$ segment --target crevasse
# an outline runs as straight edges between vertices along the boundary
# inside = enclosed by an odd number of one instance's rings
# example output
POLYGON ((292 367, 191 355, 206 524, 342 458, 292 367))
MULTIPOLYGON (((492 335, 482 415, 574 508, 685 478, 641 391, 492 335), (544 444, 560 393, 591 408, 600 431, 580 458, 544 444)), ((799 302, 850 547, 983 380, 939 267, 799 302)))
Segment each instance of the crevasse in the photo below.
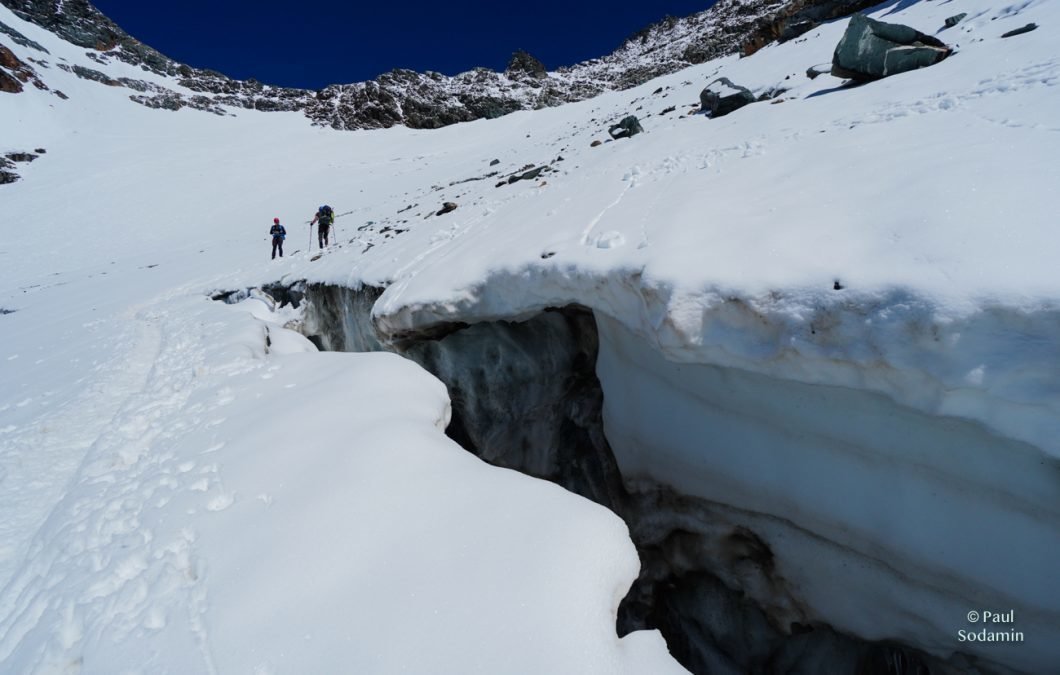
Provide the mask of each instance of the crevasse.
POLYGON ((305 330, 326 349, 357 351, 393 349, 421 364, 448 385, 455 412, 449 435, 488 461, 553 481, 611 508, 625 519, 642 558, 642 575, 623 605, 619 629, 661 628, 673 653, 694 672, 788 672, 824 668, 855 672, 942 672, 967 669, 1036 671, 1058 658, 1054 645, 1025 643, 953 646, 970 609, 1014 608, 1026 634, 1046 634, 1060 623, 1055 601, 1060 582, 1048 554, 1060 544, 1056 461, 1041 449, 974 420, 931 413, 868 386, 851 386, 855 364, 843 364, 848 382, 820 384, 723 363, 680 361, 609 315, 577 304, 522 313, 515 320, 487 319, 446 307, 452 320, 424 322, 422 328, 379 333, 382 288, 309 285, 305 330))

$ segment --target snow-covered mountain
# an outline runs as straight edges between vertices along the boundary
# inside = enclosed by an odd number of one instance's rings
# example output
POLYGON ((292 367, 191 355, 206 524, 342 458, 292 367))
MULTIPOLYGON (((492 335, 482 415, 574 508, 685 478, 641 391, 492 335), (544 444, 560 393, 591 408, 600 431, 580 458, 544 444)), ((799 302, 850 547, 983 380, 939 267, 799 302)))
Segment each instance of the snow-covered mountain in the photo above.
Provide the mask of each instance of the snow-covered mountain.
MULTIPOLYGON (((178 63, 134 39, 85 0, 3 0, 15 14, 89 51, 94 63, 86 65, 55 64, 70 69, 80 77, 106 85, 129 89, 130 99, 149 107, 173 110, 188 107, 224 114, 221 105, 268 111, 301 111, 315 123, 338 129, 384 128, 400 124, 414 128, 431 128, 583 100, 609 90, 626 89, 714 57, 755 50, 767 40, 794 38, 826 19, 844 15, 871 5, 864 0, 805 0, 789 3, 766 0, 722 0, 703 12, 685 18, 668 18, 637 32, 611 55, 551 72, 529 54, 516 52, 504 73, 481 68, 453 76, 396 69, 367 82, 334 85, 315 91, 270 86, 256 81, 237 81, 215 72, 178 63), (161 81, 132 77, 110 77, 96 66, 117 60, 165 78, 161 81)), ((36 81, 47 81, 48 66, 37 53, 36 81)), ((9 26, 5 32, 26 47, 26 40, 9 26)))
MULTIPOLYGON (((1049 29, 1060 21, 1057 2, 889 0, 867 14, 929 35, 883 57, 905 59, 922 48, 939 63, 856 86, 825 73, 849 22, 805 15, 814 3, 757 11, 745 58, 730 52, 619 84, 589 99, 428 130, 400 126, 351 132, 313 124, 300 108, 265 112, 206 92, 202 107, 159 111, 130 100, 129 82, 194 97, 174 74, 80 45, 69 33, 0 7, 0 64, 21 93, 0 92, 0 153, 20 180, 0 187, 0 672, 114 672, 751 673, 1051 673, 1060 661, 1060 571, 1052 560, 1060 545, 1060 242, 1049 188, 1058 182, 1060 65, 1049 29), (723 76, 756 101, 721 117, 700 113, 700 92, 723 76), (320 256, 307 221, 324 201, 337 209, 336 245, 320 256), (275 216, 287 226, 286 257, 271 261, 268 232, 275 216), (634 113, 645 133, 612 142, 607 128, 634 113)), ((540 80, 541 70, 524 55, 518 76, 540 80)), ((652 28, 671 37, 692 19, 652 28)))

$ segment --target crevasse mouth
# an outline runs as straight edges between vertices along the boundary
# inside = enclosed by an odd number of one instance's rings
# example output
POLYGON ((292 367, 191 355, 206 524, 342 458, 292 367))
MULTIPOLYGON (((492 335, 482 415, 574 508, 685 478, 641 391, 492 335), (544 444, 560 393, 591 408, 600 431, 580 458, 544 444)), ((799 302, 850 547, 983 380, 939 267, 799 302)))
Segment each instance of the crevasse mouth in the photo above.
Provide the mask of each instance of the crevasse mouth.
MULTIPOLYGON (((636 378, 672 377, 672 373, 650 373, 661 365, 623 362, 625 351, 640 348, 608 320, 601 321, 591 309, 578 305, 550 308, 523 320, 449 325, 389 343, 381 339, 372 323, 372 308, 384 288, 304 284, 297 289, 305 303, 303 332, 325 351, 395 351, 423 366, 448 386, 454 415, 446 433, 463 447, 488 462, 553 482, 609 508, 626 521, 642 562, 642 572, 621 605, 616 628, 621 635, 640 629, 660 629, 675 657, 695 674, 731 670, 778 673, 825 667, 831 672, 884 673, 942 672, 975 657, 955 656, 947 664, 916 644, 893 639, 866 639, 844 626, 828 622, 803 589, 808 585, 830 587, 828 593, 842 593, 849 578, 828 578, 834 565, 857 564, 881 569, 880 578, 901 577, 907 570, 887 567, 893 562, 865 554, 866 542, 838 540, 828 526, 810 527, 793 518, 755 508, 755 502, 681 488, 659 478, 651 463, 665 461, 674 429, 665 430, 666 420, 611 419, 630 391, 647 391, 651 385, 636 378), (661 425, 657 447, 643 427, 661 425), (617 460, 614 441, 625 455, 617 460), (819 556, 833 561, 816 565, 819 556)), ((735 438, 756 426, 789 425, 792 419, 768 420, 774 399, 759 407, 750 403, 759 388, 776 387, 782 395, 804 397, 816 389, 808 384, 795 393, 763 376, 716 368, 707 378, 719 400, 704 402, 714 415, 737 422, 719 422, 715 434, 735 438)), ((710 430, 694 429, 688 433, 703 435, 705 451, 711 451, 710 430)), ((824 453, 835 452, 836 441, 828 440, 824 453)), ((875 449, 852 449, 872 456, 875 449)), ((912 570, 928 577, 931 570, 912 570)))

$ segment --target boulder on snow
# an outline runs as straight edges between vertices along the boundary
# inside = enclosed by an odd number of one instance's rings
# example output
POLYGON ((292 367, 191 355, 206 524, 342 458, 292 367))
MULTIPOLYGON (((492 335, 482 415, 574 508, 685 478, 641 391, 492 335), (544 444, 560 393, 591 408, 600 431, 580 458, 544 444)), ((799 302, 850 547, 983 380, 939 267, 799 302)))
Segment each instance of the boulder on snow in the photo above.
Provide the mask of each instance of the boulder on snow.
POLYGON ((967 13, 959 13, 959 14, 949 17, 945 19, 944 24, 946 28, 951 28, 955 26, 967 16, 967 13))
POLYGON ((862 81, 869 81, 936 64, 950 55, 952 49, 936 38, 926 35, 907 26, 876 21, 862 14, 855 14, 851 19, 844 34, 836 48, 833 56, 832 75, 862 81))
POLYGON ((545 166, 540 166, 521 173, 514 174, 508 177, 507 184, 512 184, 521 180, 533 180, 539 177, 542 172, 548 167, 545 166))
POLYGON ((598 140, 595 140, 591 142, 590 147, 597 147, 601 145, 602 145, 602 141, 598 140))
POLYGON ((806 70, 806 76, 812 80, 821 75, 831 73, 831 64, 825 64, 821 65, 812 66, 806 70))
POLYGON ((700 94, 701 110, 710 112, 711 117, 719 117, 727 114, 750 103, 755 102, 755 97, 749 89, 733 83, 727 78, 721 77, 709 84, 700 94))
POLYGON ((37 154, 25 152, 10 152, 5 155, 6 159, 12 162, 31 162, 38 158, 37 154))
POLYGON ((629 115, 616 124, 609 127, 608 132, 613 139, 618 139, 631 137, 639 133, 644 132, 637 117, 633 115, 629 115))
POLYGON ((453 211, 457 209, 458 205, 452 202, 444 202, 442 209, 435 213, 436 216, 440 216, 453 211))
POLYGON ((1015 36, 1027 33, 1032 31, 1038 28, 1037 24, 1032 22, 1020 28, 1015 29, 1007 32, 1001 35, 1002 38, 1006 38, 1015 36))

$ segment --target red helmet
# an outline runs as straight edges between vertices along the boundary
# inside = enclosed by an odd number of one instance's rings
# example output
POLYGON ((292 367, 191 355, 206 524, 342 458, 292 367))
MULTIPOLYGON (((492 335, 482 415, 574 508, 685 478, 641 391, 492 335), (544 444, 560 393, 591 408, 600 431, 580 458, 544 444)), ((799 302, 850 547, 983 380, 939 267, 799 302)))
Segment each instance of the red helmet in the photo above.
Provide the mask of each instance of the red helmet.
POLYGON ((280 221, 279 218, 274 218, 274 223, 279 224, 280 221))

